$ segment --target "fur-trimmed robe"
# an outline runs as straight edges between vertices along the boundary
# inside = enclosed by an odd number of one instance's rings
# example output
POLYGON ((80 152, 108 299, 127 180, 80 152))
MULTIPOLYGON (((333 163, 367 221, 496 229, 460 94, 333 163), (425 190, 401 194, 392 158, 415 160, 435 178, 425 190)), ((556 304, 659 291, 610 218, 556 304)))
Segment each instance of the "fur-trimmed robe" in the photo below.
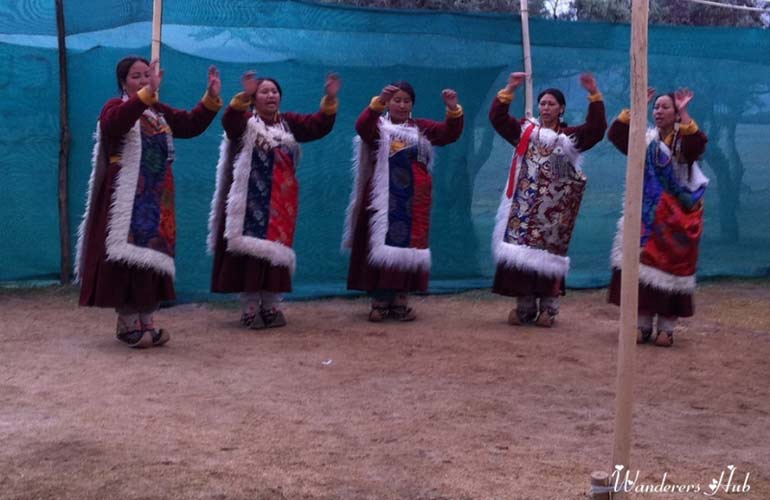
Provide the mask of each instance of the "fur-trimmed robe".
POLYGON ((148 107, 138 95, 130 99, 110 99, 102 110, 95 135, 92 172, 90 177, 85 214, 79 229, 76 263, 76 278, 81 282, 80 305, 144 310, 155 308, 160 301, 175 299, 173 280, 175 274, 174 258, 176 234, 172 165, 174 157, 173 139, 194 137, 202 133, 212 121, 222 103, 207 96, 190 112, 175 109, 158 102, 148 107))
POLYGON ((532 119, 520 121, 508 115, 509 102, 504 102, 498 93, 491 106, 489 114, 490 120, 498 133, 516 148, 498 209, 492 243, 493 252, 497 266, 493 292, 511 296, 553 296, 563 293, 563 283, 570 266, 567 251, 586 180, 581 168, 582 164, 581 153, 591 148, 602 139, 606 126, 603 102, 597 97, 590 104, 585 124, 573 127, 563 127, 558 132, 540 127, 539 122, 532 119))
POLYGON ((430 197, 433 156, 432 147, 449 144, 457 140, 462 132, 463 116, 449 117, 443 122, 421 119, 410 120, 403 124, 394 124, 368 106, 357 119, 356 128, 359 135, 354 142, 356 151, 353 170, 354 182, 346 217, 343 247, 351 249, 351 258, 348 277, 348 289, 364 290, 426 291, 431 260, 428 242, 428 227, 430 216, 430 197))
POLYGON ((298 186, 296 171, 300 157, 299 143, 319 139, 331 131, 336 115, 322 112, 311 114, 282 113, 270 124, 249 111, 243 112, 230 105, 223 116, 223 124, 226 133, 220 147, 216 186, 211 205, 207 245, 209 253, 214 255, 214 266, 212 272, 212 292, 224 293, 269 291, 278 293, 291 291, 291 277, 296 265, 295 253, 292 248, 298 208, 298 186))
MULTIPOLYGON (((703 229, 703 197, 709 181, 698 166, 697 160, 705 150, 707 139, 693 122, 678 137, 670 136, 661 141, 657 128, 648 129, 643 193, 642 224, 640 239, 639 296, 639 309, 647 313, 656 313, 665 316, 687 317, 693 315, 692 295, 696 285, 695 275, 700 237, 703 229)), ((622 237, 623 217, 621 216, 613 243, 611 258, 613 277, 610 286, 610 301, 619 305, 622 256, 622 237)), ((628 142, 628 124, 616 119, 607 135, 621 152, 627 153, 628 142)))

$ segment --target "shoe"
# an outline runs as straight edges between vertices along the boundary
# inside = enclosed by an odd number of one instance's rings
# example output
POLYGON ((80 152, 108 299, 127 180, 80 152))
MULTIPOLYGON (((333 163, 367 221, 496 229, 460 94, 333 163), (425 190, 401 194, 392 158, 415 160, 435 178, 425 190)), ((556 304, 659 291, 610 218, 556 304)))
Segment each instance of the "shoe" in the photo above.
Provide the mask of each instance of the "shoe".
POLYGON ((151 347, 153 344, 152 336, 147 331, 141 330, 131 330, 133 331, 122 332, 118 332, 115 337, 122 343, 132 348, 144 348, 151 347))
POLYGON ((514 307, 510 312, 508 318, 508 324, 515 326, 528 325, 534 323, 536 316, 536 312, 521 311, 514 307))
POLYGON ((368 321, 377 323, 381 322, 388 318, 389 314, 389 308, 386 306, 371 306, 371 308, 368 317, 368 321))
POLYGON ((170 334, 166 330, 162 329, 152 329, 148 330, 145 330, 145 333, 149 333, 151 337, 152 341, 152 346, 157 347, 161 346, 167 343, 170 339, 170 334))
POLYGON ((397 305, 395 306, 391 306, 388 310, 388 316, 399 321, 413 321, 416 319, 416 315, 415 310, 405 305, 397 305))
POLYGON ((263 314, 260 313, 250 317, 248 325, 248 328, 254 330, 260 330, 266 328, 267 326, 263 318, 263 314))
POLYGON ((651 338, 652 334, 652 329, 648 329, 638 328, 637 331, 636 344, 645 344, 649 342, 651 338))
POLYGON ((673 331, 658 331, 655 336, 654 345, 661 347, 671 347, 674 342, 673 335, 673 331))
POLYGON ((550 328, 554 325, 556 316, 546 311, 541 311, 538 316, 535 322, 536 327, 537 326, 546 328, 550 328))
POLYGON ((264 323, 263 328, 269 328, 282 327, 288 325, 284 315, 281 310, 275 308, 260 311, 260 316, 264 323))
POLYGON ((256 314, 251 314, 244 312, 243 312, 241 316, 240 321, 241 326, 248 328, 249 328, 257 316, 256 314))

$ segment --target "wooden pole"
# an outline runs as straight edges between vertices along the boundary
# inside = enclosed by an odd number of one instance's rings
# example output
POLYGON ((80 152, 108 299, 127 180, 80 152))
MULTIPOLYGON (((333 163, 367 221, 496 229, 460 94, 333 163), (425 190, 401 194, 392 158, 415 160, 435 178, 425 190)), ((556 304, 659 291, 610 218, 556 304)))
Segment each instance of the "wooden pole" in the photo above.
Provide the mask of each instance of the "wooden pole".
POLYGON ((525 89, 525 116, 529 118, 533 116, 533 100, 532 67, 529 29, 528 16, 528 0, 520 0, 520 8, 522 28, 523 60, 524 58, 524 71, 527 73, 525 89))
POLYGON ((58 49, 60 104, 60 145, 58 167, 58 203, 60 247, 60 284, 66 284, 70 282, 71 270, 70 235, 68 211, 68 164, 70 145, 70 134, 68 122, 68 87, 66 41, 63 0, 56 0, 55 4, 56 10, 58 49))
POLYGON ((162 0, 153 0, 153 10, 152 33, 151 56, 151 60, 160 60, 160 48, 162 36, 161 32, 162 22, 162 0))
MULTIPOLYGON (((638 306, 639 244, 641 226, 641 208, 644 160, 646 147, 645 137, 647 114, 647 60, 648 38, 647 26, 649 5, 647 0, 633 0, 630 53, 631 89, 631 117, 626 178, 622 247, 623 256, 622 261, 620 327, 618 342, 618 361, 616 387, 614 444, 611 471, 618 465, 623 465, 620 485, 624 484, 625 472, 629 471, 632 415, 632 393, 638 306)), ((613 494, 613 499, 625 496, 622 492, 613 494)))

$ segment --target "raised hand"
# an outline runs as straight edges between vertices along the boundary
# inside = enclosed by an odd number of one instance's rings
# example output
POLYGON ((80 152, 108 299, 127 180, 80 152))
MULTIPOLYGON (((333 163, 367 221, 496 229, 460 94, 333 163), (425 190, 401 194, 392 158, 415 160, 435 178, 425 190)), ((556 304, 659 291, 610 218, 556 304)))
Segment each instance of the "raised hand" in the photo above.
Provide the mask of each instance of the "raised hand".
POLYGON ((335 99, 337 96, 340 89, 342 83, 341 79, 337 73, 331 73, 327 75, 324 87, 325 95, 331 99, 335 99))
POLYGON ((161 85, 164 74, 164 70, 160 68, 159 61, 156 59, 150 62, 149 81, 148 86, 150 90, 154 93, 158 91, 161 85))
POLYGON ((652 103, 654 101, 656 93, 656 89, 653 87, 648 87, 647 90, 647 103, 648 105, 652 103))
POLYGON ((688 105, 694 96, 694 93, 690 89, 686 88, 680 88, 674 93, 676 109, 678 110, 680 114, 684 111, 686 111, 688 105))
POLYGON ((523 83, 527 79, 528 74, 524 72, 512 72, 509 76, 507 86, 507 90, 512 92, 523 83))
POLYGON ((392 98, 400 89, 393 85, 389 85, 384 87, 379 95, 379 99, 383 104, 387 105, 392 98))
POLYGON ((220 96, 221 88, 221 83, 220 74, 215 65, 211 65, 208 70, 208 78, 207 93, 212 97, 216 99, 220 96))
POLYGON ((256 75, 256 71, 250 70, 244 73, 241 77, 241 83, 244 93, 252 97, 256 92, 258 87, 257 82, 256 75))
POLYGON ((586 90, 592 95, 597 93, 598 91, 597 83, 593 74, 587 72, 581 74, 579 78, 582 87, 586 90))
POLYGON ((442 92, 442 97, 445 104, 450 110, 455 110, 458 105, 458 99, 457 92, 452 89, 443 89, 442 92))

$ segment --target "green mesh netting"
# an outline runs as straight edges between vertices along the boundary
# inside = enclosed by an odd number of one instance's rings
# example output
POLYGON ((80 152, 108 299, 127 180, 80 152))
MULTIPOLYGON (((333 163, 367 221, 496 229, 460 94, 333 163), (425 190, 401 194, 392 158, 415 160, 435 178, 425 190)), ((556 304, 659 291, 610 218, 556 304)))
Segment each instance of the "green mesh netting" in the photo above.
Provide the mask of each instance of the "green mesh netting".
MULTIPOLYGON (((225 101, 238 90, 238 76, 248 68, 277 78, 285 89, 282 109, 303 112, 317 110, 325 73, 334 69, 345 79, 336 129, 323 140, 305 145, 299 175, 301 186, 300 212, 295 247, 298 259, 294 296, 316 296, 343 293, 348 260, 339 250, 344 214, 351 186, 350 161, 354 119, 383 86, 396 78, 412 81, 417 93, 416 116, 443 118, 442 87, 457 89, 466 113, 466 128, 460 141, 439 150, 434 179, 431 289, 437 291, 490 286, 494 268, 489 245, 495 212, 510 164, 512 148, 495 134, 486 117, 489 104, 511 70, 521 70, 520 20, 513 16, 365 10, 289 1, 245 1, 165 0, 162 61, 167 74, 162 89, 162 101, 177 107, 192 108, 204 90, 206 68, 214 62, 222 70, 225 101)), ((706 223, 699 268, 699 276, 751 276, 770 272, 770 84, 770 31, 673 27, 651 27, 649 49, 650 83, 663 91, 686 85, 696 91, 690 112, 711 139, 702 166, 712 182, 707 195, 706 223)), ((43 280, 59 276, 59 245, 57 203, 59 107, 55 14, 52 1, 26 0, 0 5, 0 144, 3 178, 0 188, 0 281, 43 280)), ((95 121, 104 102, 115 94, 114 65, 126 53, 149 54, 152 2, 65 0, 70 96, 71 150, 69 208, 73 237, 83 210, 95 121)), ((581 71, 595 72, 611 119, 628 103, 628 26, 532 20, 531 27, 535 88, 560 87, 567 97, 567 122, 582 122, 588 104, 577 80, 581 71)), ((205 253, 208 208, 213 189, 221 126, 218 119, 201 138, 177 141, 178 155, 175 165, 178 228, 177 289, 182 299, 201 298, 207 294, 211 261, 205 253)), ((570 249, 572 264, 567 284, 574 288, 607 284, 609 250, 622 203, 626 159, 605 141, 584 155, 589 183, 570 249)), ((524 96, 518 95, 511 110, 521 115, 524 96)))

